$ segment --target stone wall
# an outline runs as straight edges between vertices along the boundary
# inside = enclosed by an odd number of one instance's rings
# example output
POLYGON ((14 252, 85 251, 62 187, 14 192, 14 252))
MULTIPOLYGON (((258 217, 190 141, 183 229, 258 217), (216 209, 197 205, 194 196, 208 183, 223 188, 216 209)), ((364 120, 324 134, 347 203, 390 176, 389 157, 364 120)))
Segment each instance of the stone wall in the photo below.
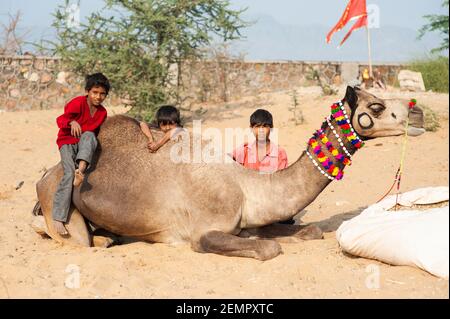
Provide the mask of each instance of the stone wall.
POLYGON ((24 56, 14 57, 2 56, 0 59, 0 109, 9 110, 18 110, 60 108, 64 106, 66 101, 72 97, 83 92, 79 78, 72 76, 60 69, 60 60, 49 57, 42 57, 24 56))
MULTIPOLYGON (((287 61, 272 62, 232 61, 200 61, 184 64, 181 68, 180 80, 184 87, 180 91, 183 98, 187 101, 193 102, 222 101, 266 92, 291 89, 300 86, 316 85, 316 81, 310 79, 311 71, 316 70, 320 76, 321 80, 329 84, 339 85, 347 83, 355 77, 367 66, 361 63, 287 61)), ((51 57, 17 56, 0 56, 0 110, 19 110, 61 108, 73 97, 84 93, 83 79, 64 70, 59 59, 51 57)), ((373 66, 379 69, 387 84, 393 85, 402 66, 398 64, 385 64, 373 66)), ((120 99, 112 97, 109 104, 120 104, 120 99)))
MULTIPOLYGON (((348 63, 328 61, 311 62, 303 61, 254 62, 250 61, 231 61, 227 62, 219 61, 200 61, 187 64, 182 67, 182 80, 183 86, 182 95, 194 101, 220 101, 238 98, 244 96, 255 95, 259 93, 292 89, 299 86, 306 86, 317 85, 317 81, 310 78, 313 72, 317 72, 322 82, 329 85, 339 86, 349 83, 355 83, 368 65, 361 63, 348 63)), ((390 64, 379 64, 373 65, 373 71, 379 70, 384 83, 392 86, 397 84, 397 74, 406 66, 399 64, 392 63, 390 64)))
POLYGON ((254 95, 260 93, 273 91, 286 90, 294 87, 315 85, 315 81, 311 80, 308 76, 312 69, 318 70, 328 83, 340 83, 340 64, 335 62, 310 63, 306 62, 244 62, 240 61, 222 62, 211 62, 198 61, 183 66, 182 79, 184 90, 183 96, 187 96, 194 100, 203 102, 208 101, 227 100, 244 96, 254 95))

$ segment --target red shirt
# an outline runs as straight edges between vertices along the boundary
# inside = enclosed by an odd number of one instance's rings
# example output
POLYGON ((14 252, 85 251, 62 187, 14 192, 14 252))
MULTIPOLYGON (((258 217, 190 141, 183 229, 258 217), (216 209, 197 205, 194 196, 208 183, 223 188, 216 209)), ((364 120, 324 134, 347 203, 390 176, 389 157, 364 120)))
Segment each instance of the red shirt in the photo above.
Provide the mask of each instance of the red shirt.
POLYGON ((286 168, 288 166, 288 162, 287 155, 284 149, 270 142, 270 150, 263 159, 259 161, 255 142, 251 144, 244 144, 234 150, 232 155, 234 160, 241 164, 245 167, 267 173, 272 173, 278 170, 286 168))
POLYGON ((91 115, 89 106, 87 100, 87 96, 79 96, 68 102, 64 109, 64 113, 56 119, 57 124, 60 129, 58 133, 57 141, 58 148, 60 148, 64 145, 69 144, 77 144, 80 139, 71 135, 71 128, 69 123, 74 120, 79 123, 83 132, 89 131, 93 132, 97 135, 99 131, 99 128, 106 118, 107 112, 103 106, 98 106, 96 111, 92 117, 91 115))

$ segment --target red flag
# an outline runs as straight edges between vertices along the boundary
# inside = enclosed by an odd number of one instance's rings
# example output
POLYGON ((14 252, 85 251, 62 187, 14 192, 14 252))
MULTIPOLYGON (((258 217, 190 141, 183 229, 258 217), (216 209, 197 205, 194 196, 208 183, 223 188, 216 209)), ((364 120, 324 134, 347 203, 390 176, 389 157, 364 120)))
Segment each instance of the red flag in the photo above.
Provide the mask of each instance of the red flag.
POLYGON ((331 40, 332 35, 336 32, 341 30, 351 19, 359 18, 364 15, 367 15, 366 4, 366 0, 350 0, 342 16, 339 21, 328 34, 326 38, 326 42, 329 43, 331 40))
POLYGON ((354 30, 360 28, 364 26, 367 26, 367 15, 364 15, 359 18, 348 32, 339 45, 339 48, 345 42, 354 30))

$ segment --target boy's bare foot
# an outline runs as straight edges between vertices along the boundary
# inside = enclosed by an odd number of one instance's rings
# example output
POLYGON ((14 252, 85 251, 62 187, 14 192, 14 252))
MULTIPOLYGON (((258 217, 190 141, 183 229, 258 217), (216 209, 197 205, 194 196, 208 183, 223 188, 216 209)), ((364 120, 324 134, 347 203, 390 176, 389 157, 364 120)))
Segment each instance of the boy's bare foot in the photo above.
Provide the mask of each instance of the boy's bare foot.
POLYGON ((84 179, 84 174, 79 171, 79 169, 76 169, 75 172, 73 184, 75 187, 80 186, 84 179))
POLYGON ((53 225, 58 234, 64 236, 69 234, 66 228, 65 227, 63 222, 59 221, 53 220, 53 225))

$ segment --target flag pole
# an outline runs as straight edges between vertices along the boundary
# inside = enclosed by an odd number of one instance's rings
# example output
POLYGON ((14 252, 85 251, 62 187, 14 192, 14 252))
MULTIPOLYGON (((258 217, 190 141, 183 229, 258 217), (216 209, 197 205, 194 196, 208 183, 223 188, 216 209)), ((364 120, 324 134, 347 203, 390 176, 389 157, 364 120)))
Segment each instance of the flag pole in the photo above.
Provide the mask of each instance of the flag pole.
POLYGON ((369 27, 368 22, 366 26, 367 34, 368 48, 369 66, 369 75, 372 79, 373 77, 372 65, 371 48, 371 41, 369 27))

